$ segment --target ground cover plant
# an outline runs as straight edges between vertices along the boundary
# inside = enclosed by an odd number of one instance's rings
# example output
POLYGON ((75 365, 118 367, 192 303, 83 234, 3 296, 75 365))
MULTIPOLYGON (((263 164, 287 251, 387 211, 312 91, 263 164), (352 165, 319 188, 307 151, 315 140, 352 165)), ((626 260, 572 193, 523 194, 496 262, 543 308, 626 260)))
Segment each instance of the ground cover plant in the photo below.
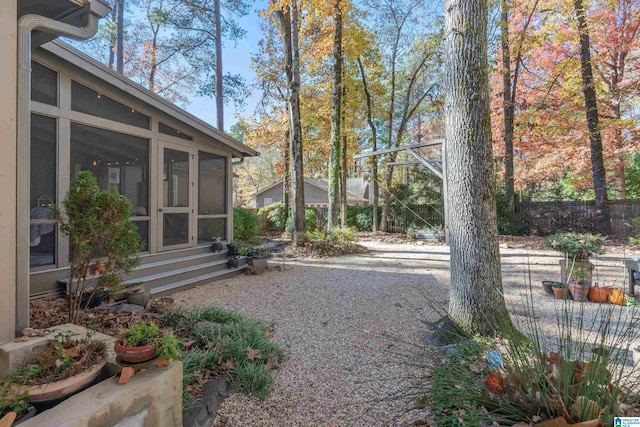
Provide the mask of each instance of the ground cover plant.
POLYGON ((164 324, 175 331, 187 347, 180 359, 183 363, 183 411, 186 412, 195 406, 203 391, 202 386, 211 378, 227 373, 234 387, 262 399, 266 397, 273 375, 272 371, 277 368, 284 359, 284 350, 269 338, 271 326, 265 323, 251 319, 238 312, 217 307, 208 307, 185 311, 174 309, 165 314, 164 324))
POLYGON ((420 398, 431 404, 436 426, 518 425, 530 426, 550 420, 554 426, 577 424, 586 426, 613 425, 614 416, 639 416, 640 389, 637 368, 631 364, 632 349, 640 337, 640 333, 635 326, 640 318, 637 310, 630 308, 617 308, 612 305, 601 305, 595 318, 585 319, 583 305, 566 300, 556 303, 556 331, 552 334, 544 334, 537 319, 530 294, 523 303, 524 320, 518 325, 527 338, 504 334, 498 327, 495 338, 462 337, 457 344, 446 347, 441 362, 433 371, 425 387, 426 393, 420 398))

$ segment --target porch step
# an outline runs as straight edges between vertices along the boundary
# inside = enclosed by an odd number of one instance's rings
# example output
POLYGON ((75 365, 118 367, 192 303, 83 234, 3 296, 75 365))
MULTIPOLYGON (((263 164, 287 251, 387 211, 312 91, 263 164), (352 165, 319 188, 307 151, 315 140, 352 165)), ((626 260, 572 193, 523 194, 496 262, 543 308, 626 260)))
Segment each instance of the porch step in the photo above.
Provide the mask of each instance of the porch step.
MULTIPOLYGON (((179 268, 183 259, 176 259, 175 262, 164 265, 165 269, 163 271, 148 275, 140 274, 134 274, 135 277, 127 276, 127 279, 122 282, 126 285, 130 285, 138 282, 142 282, 150 289, 168 284, 177 280, 184 280, 204 274, 213 273, 222 270, 228 270, 226 258, 209 262, 205 262, 185 267, 179 268)), ((164 266, 155 266, 154 271, 162 267, 164 266)))
POLYGON ((197 286, 232 277, 243 272, 249 264, 245 260, 241 260, 241 264, 236 268, 232 270, 231 269, 221 270, 211 273, 201 275, 176 282, 154 287, 149 287, 151 291, 152 297, 156 297, 168 295, 197 286))

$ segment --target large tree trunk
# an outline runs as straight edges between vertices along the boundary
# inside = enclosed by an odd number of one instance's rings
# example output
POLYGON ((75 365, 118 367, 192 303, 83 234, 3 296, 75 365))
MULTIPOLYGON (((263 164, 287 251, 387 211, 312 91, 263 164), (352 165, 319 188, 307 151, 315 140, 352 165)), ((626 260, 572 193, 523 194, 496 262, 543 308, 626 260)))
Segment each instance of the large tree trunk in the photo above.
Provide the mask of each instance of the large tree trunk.
POLYGON ((125 0, 117 0, 117 20, 116 24, 117 28, 116 58, 116 69, 117 73, 123 75, 124 63, 123 49, 124 39, 124 6, 125 0))
POLYGON ((290 130, 286 129, 285 138, 286 142, 282 150, 284 154, 284 169, 283 192, 283 198, 284 208, 288 216, 290 205, 290 201, 289 196, 291 187, 290 184, 291 183, 290 179, 291 175, 290 170, 290 150, 288 149, 289 145, 290 137, 290 130))
MULTIPOLYGON (((360 56, 359 56, 357 61, 360 72, 363 85, 363 90, 365 94, 366 103, 367 107, 366 111, 367 121, 372 134, 372 150, 373 152, 377 151, 377 129, 373 121, 373 103, 371 95, 368 88, 366 77, 360 56)), ((373 195, 372 230, 374 232, 378 230, 378 179, 377 159, 376 156, 371 156, 371 171, 372 177, 370 189, 373 195)))
POLYGON ((514 123, 514 104, 512 98, 510 42, 509 37, 509 28, 507 0, 501 0, 501 25, 502 29, 501 36, 503 68, 502 67, 503 83, 503 103, 504 125, 504 142, 505 194, 510 216, 512 220, 515 213, 514 188, 514 172, 513 149, 514 123))
POLYGON ((222 43, 221 20, 220 0, 214 0, 215 42, 216 68, 215 71, 215 92, 216 104, 217 126, 218 130, 224 130, 224 109, 223 86, 222 54, 222 43))
POLYGON ((501 270, 497 226, 495 184, 491 138, 487 51, 487 2, 472 0, 445 0, 445 112, 447 178, 447 223, 449 230, 451 258, 451 282, 449 312, 450 319, 467 332, 488 335, 495 333, 496 326, 512 327, 502 294, 501 270))
POLYGON ((300 235, 306 231, 305 216, 304 185, 303 162, 303 148, 301 124, 300 103, 300 63, 298 34, 299 34, 298 11, 297 0, 291 0, 289 8, 290 19, 291 47, 291 79, 289 83, 289 104, 290 110, 291 144, 290 144, 292 168, 291 184, 292 190, 292 231, 294 244, 297 245, 300 235))
POLYGON ((340 175, 341 136, 342 78, 342 12, 340 6, 340 0, 335 0, 334 5, 334 30, 333 53, 333 77, 331 127, 331 145, 329 165, 328 200, 329 205, 327 225, 328 230, 338 226, 339 215, 340 175))
POLYGON ((602 149, 602 141, 599 124, 598 110, 591 61, 589 35, 586 20, 586 15, 582 0, 574 0, 575 12, 578 24, 582 80, 585 99, 585 106, 589 135, 596 209, 598 214, 596 223, 597 231, 606 234, 611 231, 610 212, 607 199, 606 175, 602 149))

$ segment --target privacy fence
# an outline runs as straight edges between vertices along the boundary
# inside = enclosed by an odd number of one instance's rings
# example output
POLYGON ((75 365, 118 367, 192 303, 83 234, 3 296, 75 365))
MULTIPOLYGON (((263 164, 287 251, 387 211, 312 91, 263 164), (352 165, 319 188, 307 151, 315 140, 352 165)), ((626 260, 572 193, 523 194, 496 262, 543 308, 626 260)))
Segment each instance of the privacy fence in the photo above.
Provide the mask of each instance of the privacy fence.
MULTIPOLYGON (((515 221, 517 230, 522 234, 544 235, 563 231, 596 232, 600 231, 595 228, 596 212, 594 201, 552 201, 550 202, 522 202, 517 205, 515 221)), ((440 204, 410 204, 400 209, 396 209, 390 212, 387 228, 388 232, 405 233, 408 227, 420 228, 444 227, 444 207, 440 204)), ((633 235, 640 234, 640 200, 634 199, 609 201, 611 213, 611 225, 612 233, 633 235), (638 225, 633 221, 637 218, 638 225)), ((316 207, 316 216, 319 227, 323 226, 328 208, 316 207)), ((268 227, 268 221, 265 214, 260 219, 262 231, 268 227)))

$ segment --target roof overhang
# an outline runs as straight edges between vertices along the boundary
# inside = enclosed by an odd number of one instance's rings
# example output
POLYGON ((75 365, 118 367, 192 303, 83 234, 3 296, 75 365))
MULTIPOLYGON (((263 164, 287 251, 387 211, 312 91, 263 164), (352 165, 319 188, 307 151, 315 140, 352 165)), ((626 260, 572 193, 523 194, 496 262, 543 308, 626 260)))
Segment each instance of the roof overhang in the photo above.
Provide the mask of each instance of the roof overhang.
MULTIPOLYGON (((18 17, 30 14, 35 14, 78 27, 81 27, 85 25, 89 14, 95 15, 102 18, 108 15, 111 10, 108 4, 101 0, 17 0, 17 7, 18 17)), ((34 31, 32 35, 32 47, 36 47, 55 39, 57 36, 48 32, 34 31)))
POLYGON ((152 107, 171 115, 172 117, 230 148, 234 157, 246 157, 259 156, 258 152, 240 142, 170 102, 116 72, 78 50, 67 44, 57 40, 40 47, 46 51, 68 62, 107 83, 137 98, 152 107))

